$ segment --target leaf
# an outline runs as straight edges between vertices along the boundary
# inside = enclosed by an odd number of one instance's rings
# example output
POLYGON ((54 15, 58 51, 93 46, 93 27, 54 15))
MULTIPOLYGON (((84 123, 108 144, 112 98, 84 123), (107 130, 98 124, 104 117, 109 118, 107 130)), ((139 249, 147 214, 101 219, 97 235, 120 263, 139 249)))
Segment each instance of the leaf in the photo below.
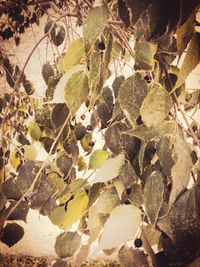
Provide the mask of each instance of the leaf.
POLYGON ((92 208, 92 211, 95 213, 109 214, 113 209, 114 208, 118 205, 119 205, 119 199, 118 194, 115 188, 116 187, 113 187, 109 189, 105 189, 101 194, 96 203, 92 208))
POLYGON ((88 77, 88 80, 90 87, 96 82, 96 78, 99 74, 100 76, 101 68, 101 62, 102 64, 101 56, 100 52, 94 51, 93 51, 90 57, 90 62, 89 67, 90 69, 88 77))
POLYGON ((139 160, 140 174, 144 173, 143 172, 143 163, 145 151, 146 147, 148 143, 145 141, 143 141, 140 148, 139 155, 139 160))
POLYGON ((194 33, 195 27, 195 17, 193 11, 190 16, 184 24, 178 27, 176 32, 177 36, 177 47, 179 59, 186 48, 194 33))
POLYGON ((80 107, 82 103, 84 103, 85 100, 89 93, 88 79, 84 72, 82 71, 74 73, 71 77, 70 77, 65 86, 65 93, 64 98, 65 96, 65 101, 71 112, 72 117, 74 116, 76 112, 80 107))
POLYGON ((91 146, 90 148, 89 144, 92 140, 92 136, 91 133, 89 133, 85 135, 80 141, 81 145, 84 150, 84 151, 89 152, 91 150, 91 146))
POLYGON ((160 161, 164 172, 166 176, 171 176, 171 171, 172 167, 175 163, 174 158, 173 160, 174 147, 174 143, 169 136, 165 136, 161 138, 157 144, 156 148, 158 157, 160 161))
POLYGON ((121 76, 116 77, 113 82, 112 85, 113 90, 115 98, 119 97, 118 96, 119 89, 121 85, 125 78, 123 78, 125 77, 121 75, 121 76))
POLYGON ((65 103, 65 86, 67 82, 68 82, 70 78, 74 73, 79 72, 84 70, 84 65, 77 65, 73 67, 65 74, 63 75, 62 76, 59 81, 54 91, 53 98, 50 102, 51 103, 65 103))
POLYGON ((125 158, 124 154, 120 154, 114 158, 107 159, 102 165, 101 167, 97 173, 92 183, 102 182, 106 182, 118 176, 120 168, 124 162, 125 158))
POLYGON ((144 205, 148 216, 152 224, 156 222, 158 217, 159 212, 163 201, 164 187, 163 179, 162 175, 159 171, 155 171, 152 175, 148 176, 147 180, 145 184, 144 191, 144 205))
POLYGON ((172 186, 172 190, 170 196, 170 201, 169 199, 170 206, 173 204, 177 197, 180 193, 183 190, 187 187, 190 177, 190 173, 192 169, 193 165, 192 159, 190 155, 190 148, 186 141, 185 143, 180 137, 177 136, 174 144, 175 156, 176 159, 174 164, 171 170, 172 182, 173 180, 172 186))
POLYGON ((4 195, 5 195, 7 199, 19 200, 20 199, 22 195, 21 196, 21 191, 17 184, 15 180, 11 178, 8 178, 2 185, 2 191, 4 195))
POLYGON ((99 150, 95 150, 90 157, 89 164, 89 168, 92 169, 97 169, 101 167, 104 162, 105 162, 107 158, 110 153, 108 151, 104 150, 97 149, 99 150))
POLYGON ((49 78, 52 76, 54 76, 54 72, 52 67, 51 66, 49 62, 47 63, 45 63, 42 67, 42 75, 44 80, 47 85, 48 85, 49 78))
POLYGON ((74 196, 74 198, 67 203, 67 208, 63 223, 62 223, 64 227, 67 227, 71 225, 80 219, 86 210, 88 205, 89 199, 88 195, 84 192, 83 192, 74 196))
POLYGON ((82 38, 80 38, 73 41, 68 48, 66 53, 62 61, 63 63, 63 67, 65 72, 67 73, 70 69, 76 65, 82 64, 81 63, 81 62, 84 56, 85 52, 84 39, 82 38))
POLYGON ((140 110, 142 103, 146 96, 148 91, 147 90, 147 84, 146 82, 139 73, 135 73, 134 75, 130 77, 123 81, 119 89, 118 97, 120 104, 121 107, 125 113, 126 114, 127 112, 128 120, 129 118, 134 125, 135 123, 137 118, 140 114, 140 110))
POLYGON ((143 251, 139 250, 134 250, 133 248, 129 248, 129 247, 123 245, 120 249, 118 253, 118 257, 122 267, 139 267, 137 266, 147 267, 149 266, 147 258, 147 256, 143 251))
POLYGON ((198 64, 200 60, 200 49, 199 45, 200 39, 200 33, 196 32, 193 36, 193 37, 190 43, 186 54, 179 73, 177 82, 176 82, 175 86, 171 92, 171 93, 175 91, 175 90, 183 84, 190 73, 198 64))
POLYGON ((115 187, 118 194, 120 200, 121 200, 123 192, 124 192, 124 188, 125 189, 123 184, 121 180, 119 179, 121 178, 115 178, 113 181, 113 183, 115 187))
POLYGON ((80 245, 81 240, 81 236, 76 232, 62 232, 56 239, 56 241, 54 247, 57 255, 61 258, 72 257, 79 247, 80 245))
POLYGON ((11 154, 11 156, 10 160, 13 167, 13 168, 17 168, 21 163, 20 155, 18 151, 17 150, 16 148, 11 154))
POLYGON ((64 175, 64 176, 68 176, 73 164, 72 158, 65 152, 61 152, 57 155, 56 160, 56 164, 57 166, 64 175))
POLYGON ((120 136, 120 145, 124 152, 127 158, 131 161, 136 157, 139 151, 140 147, 140 145, 141 141, 137 138, 133 136, 122 133, 120 136))
POLYGON ((28 128, 28 132, 32 138, 34 140, 38 141, 40 138, 42 133, 40 128, 38 124, 36 123, 30 122, 28 128))
POLYGON ((105 186, 105 184, 103 183, 96 183, 92 185, 89 191, 89 199, 88 208, 89 208, 94 204, 97 199, 98 198, 99 198, 101 191, 105 186))
POLYGON ((65 30, 63 26, 62 25, 58 27, 56 24, 51 31, 50 33, 51 37, 51 38, 53 42, 56 46, 60 46, 63 42, 65 38, 65 30), (57 33, 56 34, 56 30, 57 26, 59 29, 57 33))
POLYGON ((132 166, 129 161, 127 162, 126 162, 122 165, 121 166, 119 172, 119 178, 121 181, 124 187, 124 189, 126 189, 130 187, 134 182, 136 180, 136 176, 132 166))
POLYGON ((140 210, 132 205, 120 205, 113 209, 108 220, 106 222, 103 229, 99 244, 100 249, 109 249, 117 247, 132 238, 136 233, 141 222, 141 217, 140 210))
MULTIPOLYGON (((157 245, 159 243, 160 235, 161 237, 161 232, 157 230, 151 225, 150 224, 146 226, 143 226, 143 230, 148 241, 151 246, 157 245)), ((142 236, 143 238, 143 235, 142 236)))
MULTIPOLYGON (((11 214, 8 218, 8 220, 12 220, 10 221, 17 220, 21 220, 25 222, 26 222, 27 215, 29 211, 29 205, 28 201, 24 200, 23 200, 11 214)), ((12 202, 8 209, 9 210, 18 202, 16 201, 12 201, 12 202)))
POLYGON ((112 33, 109 33, 105 44, 106 48, 103 55, 103 60, 104 68, 105 72, 106 72, 110 62, 112 49, 113 36, 112 33))
POLYGON ((84 24, 83 33, 84 38, 85 42, 85 46, 86 54, 90 49, 92 45, 93 45, 97 38, 103 31, 103 30, 107 23, 109 18, 109 10, 106 4, 103 5, 95 8, 90 11, 84 24))
POLYGON ((169 112, 172 107, 172 100, 170 95, 162 88, 160 86, 154 85, 151 89, 142 103, 140 111, 142 119, 145 125, 150 128, 153 128, 159 125, 167 116, 169 112))
POLYGON ((129 198, 131 202, 132 203, 137 207, 139 207, 144 204, 144 192, 142 187, 140 186, 142 185, 137 184, 133 184, 131 188, 131 193, 129 197, 129 198))
POLYGON ((17 179, 16 180, 16 184, 19 189, 21 193, 21 196, 29 189, 36 176, 38 171, 39 171, 39 167, 37 166, 35 162, 31 161, 26 161, 22 167, 20 168, 17 179))
POLYGON ((105 142, 107 146, 113 153, 118 154, 122 151, 120 144, 120 130, 118 126, 116 125, 112 125, 106 129, 105 134, 105 142))
POLYGON ((125 132, 127 134, 138 137, 139 138, 142 140, 149 140, 154 138, 155 139, 163 137, 165 135, 170 134, 172 130, 171 123, 168 121, 164 121, 162 122, 154 128, 150 129, 147 126, 143 125, 139 125, 136 129, 132 130, 129 130, 125 132))
POLYGON ((77 255, 76 254, 75 262, 76 266, 79 266, 77 267, 81 266, 81 265, 86 259, 89 253, 89 251, 90 247, 87 245, 82 245, 77 255))
POLYGON ((67 185, 66 184, 63 179, 62 179, 57 175, 59 174, 53 173, 49 173, 47 177, 46 178, 47 183, 49 184, 52 189, 52 194, 60 196, 61 194, 65 189, 67 185))
POLYGON ((52 115, 52 121, 56 128, 57 128, 61 127, 64 123, 69 114, 69 109, 66 104, 62 103, 58 103, 60 104, 57 104, 53 109, 51 117, 52 115))
POLYGON ((135 45, 134 50, 135 48, 135 64, 140 68, 144 70, 149 71, 153 70, 154 66, 154 56, 157 50, 157 43, 153 43, 147 42, 149 43, 143 42, 136 42, 135 45))
POLYGON ((36 148, 32 145, 26 145, 24 148, 24 156, 26 160, 33 160, 33 161, 35 160, 37 156, 37 152, 36 148))
POLYGON ((3 230, 3 235, 1 237, 1 242, 5 243, 8 247, 10 247, 14 246, 17 242, 21 240, 24 235, 24 229, 19 225, 15 223, 8 223, 3 230))
POLYGON ((56 225, 61 228, 63 228, 63 222, 66 214, 65 211, 65 207, 63 206, 59 206, 52 210, 52 212, 51 212, 49 217, 52 223, 56 225))

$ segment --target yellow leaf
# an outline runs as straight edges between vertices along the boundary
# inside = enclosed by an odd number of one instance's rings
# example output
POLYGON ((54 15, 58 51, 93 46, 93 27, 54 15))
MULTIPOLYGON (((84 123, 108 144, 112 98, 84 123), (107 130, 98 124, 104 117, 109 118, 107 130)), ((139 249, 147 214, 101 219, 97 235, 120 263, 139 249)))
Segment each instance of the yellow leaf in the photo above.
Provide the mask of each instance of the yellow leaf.
POLYGON ((16 149, 11 153, 11 157, 10 160, 13 167, 16 168, 20 165, 21 161, 20 160, 20 155, 19 157, 18 152, 16 149))
POLYGON ((27 145, 23 148, 25 149, 24 155, 25 159, 31 160, 35 160, 37 156, 37 152, 36 148, 32 145, 27 145))
POLYGON ((4 132, 6 132, 10 130, 10 126, 11 126, 10 120, 7 120, 4 124, 4 132))
POLYGON ((66 227, 71 225, 80 219, 86 210, 88 205, 89 199, 88 195, 87 195, 85 191, 74 196, 74 198, 68 202, 67 207, 66 215, 63 221, 63 226, 66 227))
POLYGON ((37 123, 30 122, 28 127, 28 131, 29 133, 32 138, 33 139, 37 141, 38 141, 41 136, 42 133, 40 128, 37 123))

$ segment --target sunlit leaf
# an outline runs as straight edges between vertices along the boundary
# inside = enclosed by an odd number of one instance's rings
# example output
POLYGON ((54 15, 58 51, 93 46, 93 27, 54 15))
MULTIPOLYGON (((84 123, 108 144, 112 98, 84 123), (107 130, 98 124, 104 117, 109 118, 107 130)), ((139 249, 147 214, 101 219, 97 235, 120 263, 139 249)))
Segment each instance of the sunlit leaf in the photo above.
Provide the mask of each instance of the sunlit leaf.
POLYGON ((15 149, 11 154, 11 156, 10 160, 13 167, 16 168, 20 165, 21 161, 19 152, 15 149))
POLYGON ((55 251, 60 258, 72 257, 79 247, 80 245, 81 240, 81 236, 76 232, 64 232, 57 236, 56 241, 54 247, 55 247, 55 251))
POLYGON ((32 145, 26 145, 24 148, 24 155, 25 159, 30 160, 35 160, 37 156, 37 152, 36 148, 32 145))
POLYGON ((151 246, 155 245, 159 243, 160 235, 161 237, 161 232, 157 230, 149 224, 150 225, 144 226, 143 225, 143 230, 148 241, 151 246))
POLYGON ((84 69, 84 65, 79 65, 72 67, 68 72, 61 77, 54 91, 53 98, 54 99, 49 102, 51 103, 65 103, 65 86, 66 84, 69 80, 72 75, 77 72, 85 70, 84 69))
POLYGON ((148 71, 153 70, 154 64, 154 56, 156 52, 157 48, 157 43, 143 42, 136 42, 135 45, 134 50, 135 48, 135 62, 137 66, 144 70, 148 71))
POLYGON ((49 184, 52 189, 52 194, 60 196, 62 192, 63 192, 67 185, 66 184, 63 179, 60 178, 57 173, 52 172, 51 174, 50 172, 46 178, 47 183, 49 184))
POLYGON ((101 58, 101 54, 99 52, 96 51, 92 52, 92 53, 90 57, 89 67, 90 69, 88 79, 89 85, 92 86, 92 84, 96 81, 96 77, 100 74, 101 70, 101 62, 102 64, 101 58))
POLYGON ((169 112, 172 107, 172 100, 170 95, 162 88, 160 86, 154 85, 151 89, 142 103, 140 112, 142 117, 142 119, 146 126, 150 128, 153 128, 159 125, 167 116, 169 112))
POLYGON ((30 122, 28 127, 28 131, 30 135, 32 138, 33 139, 37 141, 40 139, 42 133, 40 128, 38 124, 36 123, 30 122))
POLYGON ((186 54, 183 62, 181 66, 180 73, 179 71, 178 79, 173 90, 173 91, 177 88, 181 86, 183 84, 190 73, 198 64, 200 60, 200 49, 199 45, 200 39, 200 33, 196 32, 193 36, 193 37, 190 43, 186 54))
POLYGON ((102 234, 100 239, 99 246, 102 249, 110 249, 116 247, 117 247, 132 238, 136 233, 141 222, 141 217, 140 210, 132 205, 120 205, 113 209, 108 220, 107 221, 104 226, 102 234))
POLYGON ((124 154, 120 154, 114 158, 107 159, 102 165, 98 172, 97 173, 93 181, 92 181, 93 183, 100 182, 106 182, 118 176, 120 168, 124 162, 125 158, 124 154))
POLYGON ((90 148, 89 144, 92 140, 92 136, 91 133, 89 133, 85 135, 80 141, 81 145, 84 150, 84 151, 89 152, 91 150, 91 146, 90 148))
POLYGON ((142 140, 149 140, 153 138, 155 138, 155 139, 163 137, 163 136, 171 133, 172 129, 171 123, 168 121, 164 121, 160 123, 154 128, 150 129, 147 126, 143 125, 139 125, 136 129, 132 130, 130 130, 126 131, 126 134, 132 135, 137 137, 141 139, 142 140))
POLYGON ((190 173, 192 169, 193 165, 192 159, 190 155, 190 149, 189 144, 181 139, 181 138, 177 136, 174 144, 175 156, 175 163, 172 168, 171 170, 172 182, 173 180, 172 187, 172 191, 171 191, 169 203, 172 205, 176 199, 180 192, 186 188, 190 178, 190 173))
POLYGON ((83 104, 87 97, 89 92, 88 79, 84 72, 76 72, 70 77, 65 86, 65 90, 64 88, 65 93, 64 95, 65 101, 71 112, 71 115, 74 116, 74 115, 79 108, 80 108, 81 104, 83 104))
POLYGON ((62 61, 63 63, 63 67, 65 72, 67 73, 73 66, 81 64, 81 61, 85 53, 84 41, 83 38, 79 38, 79 39, 74 40, 70 45, 62 61))
POLYGON ((147 267, 149 266, 147 258, 147 256, 143 251, 139 250, 135 250, 126 246, 122 246, 119 251, 118 253, 118 257, 122 267, 139 267, 137 266, 147 267))
POLYGON ((90 157, 89 164, 89 168, 92 169, 97 169, 101 167, 102 165, 106 160, 109 154, 109 152, 105 150, 103 150, 97 149, 99 150, 95 150, 90 157))
POLYGON ((85 41, 85 49, 87 53, 97 38, 103 31, 103 30, 107 23, 109 18, 109 10, 106 4, 103 5, 95 8, 90 11, 84 24, 83 33, 85 41))
POLYGON ((157 171, 154 172, 154 173, 147 178, 144 189, 144 204, 146 211, 151 223, 155 223, 158 217, 159 212, 163 201, 164 187, 163 178, 161 173, 157 171))
POLYGON ((176 35, 177 33, 177 47, 178 53, 179 59, 186 48, 187 46, 187 45, 191 39, 193 35, 195 28, 195 16, 193 12, 192 13, 185 23, 177 28, 176 35))
POLYGON ((121 107, 129 119, 130 119, 134 125, 137 118, 140 114, 140 110, 142 103, 146 96, 148 91, 147 88, 147 84, 146 82, 139 73, 134 73, 136 74, 132 76, 123 81, 119 89, 118 97, 120 104, 121 107))
POLYGON ((84 192, 83 192, 74 196, 74 198, 67 203, 67 209, 65 217, 63 222, 63 226, 66 227, 71 225, 80 219, 86 210, 88 205, 89 199, 88 195, 84 192))
POLYGON ((120 178, 117 178, 113 180, 113 183, 115 187, 118 194, 120 200, 122 197, 122 196, 124 189, 125 189, 123 184, 120 178))

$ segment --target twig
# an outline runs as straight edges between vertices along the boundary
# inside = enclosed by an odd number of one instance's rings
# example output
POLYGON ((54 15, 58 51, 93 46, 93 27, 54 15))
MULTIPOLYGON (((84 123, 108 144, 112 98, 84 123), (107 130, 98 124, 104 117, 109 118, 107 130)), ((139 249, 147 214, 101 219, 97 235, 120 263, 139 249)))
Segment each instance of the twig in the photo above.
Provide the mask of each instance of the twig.
POLYGON ((105 138, 104 133, 103 133, 98 121, 98 116, 95 109, 94 108, 93 106, 92 109, 96 122, 99 129, 103 137, 105 138))

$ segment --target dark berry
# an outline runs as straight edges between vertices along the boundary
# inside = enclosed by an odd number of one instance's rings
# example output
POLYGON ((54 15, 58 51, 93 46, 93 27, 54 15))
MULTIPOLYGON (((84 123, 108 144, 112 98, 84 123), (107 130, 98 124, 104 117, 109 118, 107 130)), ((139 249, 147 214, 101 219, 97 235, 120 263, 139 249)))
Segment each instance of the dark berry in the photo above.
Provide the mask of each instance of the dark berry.
POLYGON ((87 130, 90 131, 92 130, 92 126, 91 125, 87 125, 87 130))
POLYGON ((90 142, 87 144, 91 147, 95 146, 94 145, 94 142, 92 142, 94 141, 90 142))
POLYGON ((87 115, 83 114, 79 117, 83 120, 87 117, 85 116, 87 115))
POLYGON ((146 80, 149 84, 151 81, 151 80, 149 76, 147 75, 144 76, 144 80, 146 80))
POLYGON ((100 42, 98 46, 98 47, 100 50, 104 50, 105 49, 105 45, 104 42, 100 42))
POLYGON ((140 238, 136 238, 138 239, 135 239, 134 244, 136 248, 137 248, 141 247, 143 243, 141 239, 140 238))
POLYGON ((129 189, 126 189, 126 194, 129 195, 131 194, 131 188, 127 188, 129 189))

